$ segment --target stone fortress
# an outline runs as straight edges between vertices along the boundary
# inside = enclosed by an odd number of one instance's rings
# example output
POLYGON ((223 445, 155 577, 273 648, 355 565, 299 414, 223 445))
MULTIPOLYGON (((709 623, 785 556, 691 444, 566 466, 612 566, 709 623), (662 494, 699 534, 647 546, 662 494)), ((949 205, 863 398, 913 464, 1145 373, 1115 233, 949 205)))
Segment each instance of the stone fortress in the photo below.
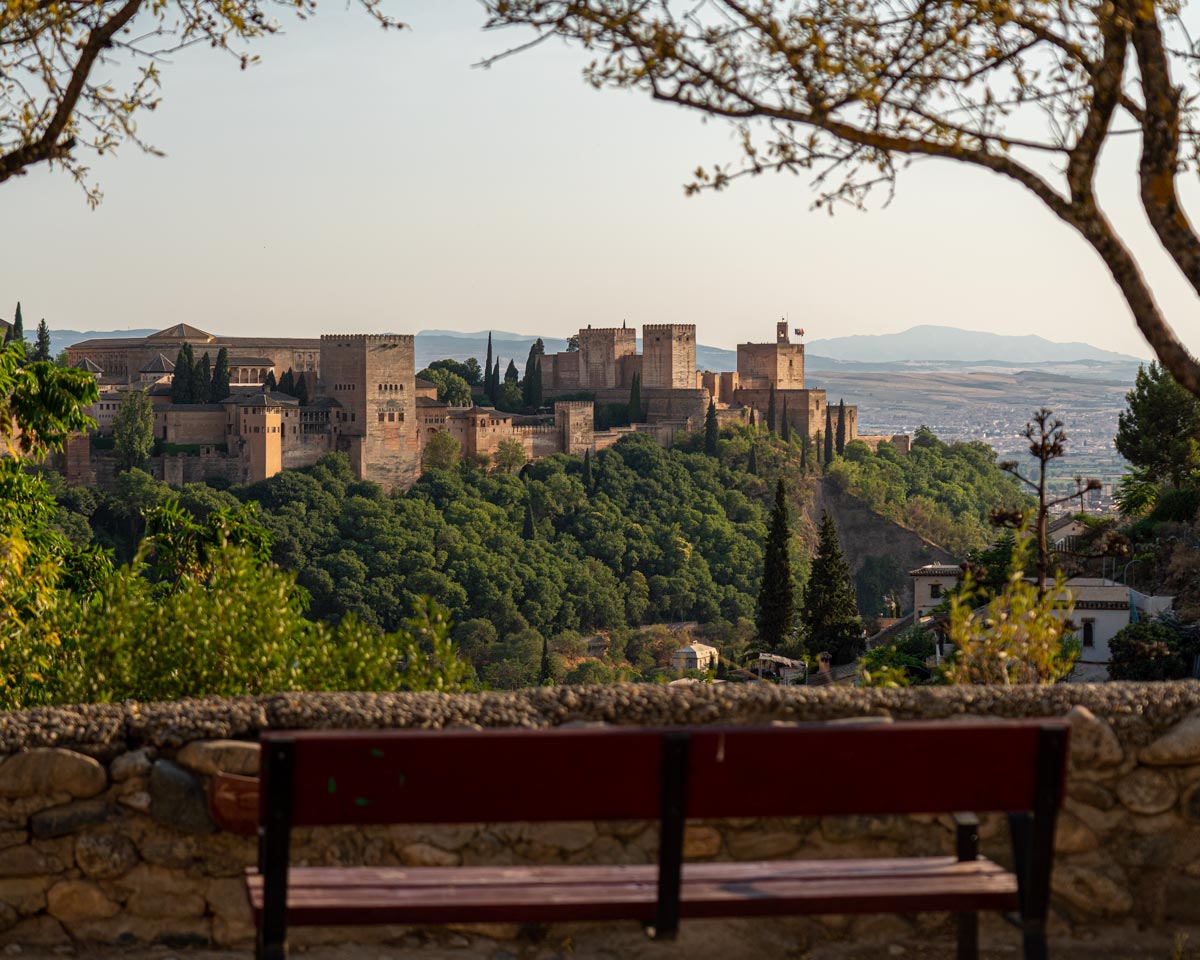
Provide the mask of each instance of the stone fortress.
MULTIPOLYGON (((70 440, 65 463, 69 482, 106 483, 117 470, 110 449, 113 419, 125 393, 146 390, 154 405, 155 475, 170 483, 218 480, 234 483, 259 481, 286 469, 308 466, 330 451, 346 454, 356 474, 391 490, 407 488, 420 476, 423 450, 431 435, 442 430, 455 438, 466 458, 493 458, 503 440, 518 441, 530 460, 561 452, 575 454, 604 449, 631 432, 649 433, 665 446, 678 432, 701 429, 711 399, 722 423, 764 421, 773 392, 778 423, 785 415, 793 432, 814 438, 825 429, 828 402, 824 390, 805 387, 803 343, 791 343, 786 322, 778 323, 774 342, 739 344, 736 372, 698 371, 694 324, 646 324, 639 355, 633 327, 580 329, 577 349, 542 357, 543 396, 553 415, 521 416, 478 406, 453 406, 437 400, 435 387, 415 377, 414 335, 329 334, 318 339, 219 337, 182 323, 143 338, 93 339, 68 347, 68 362, 97 377, 101 397, 91 412, 98 425, 95 433, 70 440), (213 364, 222 347, 228 352, 231 395, 219 403, 175 404, 170 400, 174 361, 184 344, 190 344, 197 360, 207 353, 213 364), (606 430, 594 429, 594 405, 628 403, 635 376, 639 378, 645 422, 606 430), (270 373, 278 380, 289 369, 306 379, 309 403, 264 387, 270 373)), ((857 406, 845 406, 845 440, 890 441, 907 451, 908 437, 860 437, 857 406)))

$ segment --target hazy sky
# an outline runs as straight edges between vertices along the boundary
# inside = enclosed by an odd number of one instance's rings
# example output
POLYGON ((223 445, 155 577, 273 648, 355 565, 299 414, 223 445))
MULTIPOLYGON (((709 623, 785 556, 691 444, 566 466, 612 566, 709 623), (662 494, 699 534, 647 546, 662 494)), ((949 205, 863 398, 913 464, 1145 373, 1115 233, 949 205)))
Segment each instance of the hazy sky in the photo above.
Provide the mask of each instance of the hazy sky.
MULTIPOLYGON (((188 51, 163 68, 164 103, 141 127, 166 158, 145 157, 132 147, 92 165, 106 198, 94 213, 67 175, 40 170, 0 186, 0 317, 21 300, 28 330, 41 316, 58 328, 162 327, 182 321, 219 333, 273 335, 490 328, 564 336, 581 326, 694 321, 702 342, 723 346, 772 336, 774 320, 786 314, 812 338, 902 330, 922 321, 1079 341, 1142 356, 1148 353, 1105 269, 1083 242, 1016 186, 980 171, 928 161, 903 172, 894 204, 861 213, 810 211, 812 195, 804 179, 774 175, 701 197, 685 198, 681 187, 697 164, 736 158, 729 128, 632 93, 595 92, 580 81, 581 56, 561 46, 545 46, 482 71, 471 64, 521 38, 482 32, 483 12, 472 0, 398 0, 389 9, 413 28, 384 34, 358 10, 331 4, 262 45, 263 64, 246 71, 206 48, 188 51)), ((1135 143, 1106 158, 1101 198, 1129 236, 1172 321, 1194 349, 1200 349, 1197 302, 1154 243, 1135 198, 1135 143)))

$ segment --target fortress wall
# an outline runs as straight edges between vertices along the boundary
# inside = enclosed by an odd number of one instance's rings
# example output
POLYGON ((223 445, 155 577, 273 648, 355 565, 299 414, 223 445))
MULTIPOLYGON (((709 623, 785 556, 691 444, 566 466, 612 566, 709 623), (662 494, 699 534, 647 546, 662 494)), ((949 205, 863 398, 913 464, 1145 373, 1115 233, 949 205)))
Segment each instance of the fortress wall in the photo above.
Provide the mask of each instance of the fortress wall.
POLYGON ((307 433, 299 432, 295 434, 288 434, 282 446, 282 464, 284 469, 295 469, 313 465, 323 456, 331 451, 330 438, 329 433, 307 433))
MULTIPOLYGON (((7 825, 0 854, 0 944, 45 950, 93 943, 249 946, 252 934, 240 874, 256 858, 255 839, 218 830, 207 815, 206 786, 215 771, 254 775, 258 765, 257 734, 264 729, 551 726, 561 724, 787 723, 820 721, 1066 717, 1072 725, 1071 767, 1057 839, 1050 932, 1057 956, 1169 956, 1172 938, 1200 923, 1200 686, 1183 683, 881 689, 783 688, 768 684, 558 687, 475 695, 303 693, 151 704, 130 703, 14 711, 0 717, 0 792, 7 825)), ((649 863, 656 856, 657 826, 650 823, 580 823, 375 827, 295 831, 292 856, 311 865, 442 865, 462 863, 649 863)), ((953 824, 945 815, 689 822, 684 845, 689 861, 948 854, 954 850, 953 824)), ((887 956, 889 944, 951 939, 952 919, 945 914, 914 917, 810 918, 745 922, 685 921, 677 944, 653 944, 655 957, 781 956, 838 938, 887 956)), ((494 957, 497 937, 512 941, 511 953, 537 949, 515 926, 453 931, 385 928, 293 931, 292 944, 358 945, 392 938, 415 955, 437 955, 454 936, 455 957, 494 957)), ((577 957, 636 955, 645 937, 636 923, 554 926, 538 932, 545 944, 571 935, 577 957)), ((982 853, 1004 863, 1010 860, 1004 817, 985 816, 980 830, 982 853)), ((1020 934, 992 916, 983 921, 984 945, 1016 954, 1020 934)))
POLYGON ((231 439, 228 429, 229 415, 224 406, 212 404, 198 405, 184 405, 159 408, 155 410, 155 438, 174 444, 215 444, 224 443, 231 439))

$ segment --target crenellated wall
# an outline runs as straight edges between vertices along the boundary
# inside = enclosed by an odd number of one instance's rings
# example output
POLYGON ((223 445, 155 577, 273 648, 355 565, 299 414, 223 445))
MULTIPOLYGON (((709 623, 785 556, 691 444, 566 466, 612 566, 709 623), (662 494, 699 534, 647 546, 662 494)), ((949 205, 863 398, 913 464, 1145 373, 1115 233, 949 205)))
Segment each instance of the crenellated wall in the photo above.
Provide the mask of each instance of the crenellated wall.
MULTIPOLYGON (((1058 834, 1051 933, 1071 956, 1169 956, 1169 952, 1133 953, 1200 924, 1200 683, 875 690, 782 688, 771 685, 561 687, 479 695, 399 694, 301 694, 20 711, 0 715, 0 945, 43 946, 93 942, 245 945, 251 936, 239 875, 256 856, 252 838, 218 832, 208 817, 204 784, 216 770, 252 775, 257 769, 256 735, 261 729, 617 724, 812 722, 860 718, 891 719, 1068 716, 1072 725, 1072 765, 1058 834)), ((297 832, 295 861, 314 865, 581 862, 653 862, 657 841, 655 824, 607 823, 410 826, 297 832)), ((953 833, 947 818, 928 816, 691 823, 686 836, 687 857, 701 860, 925 854, 951 851, 953 833)), ((686 922, 677 945, 653 944, 654 957, 791 956, 831 939, 878 945, 878 955, 901 955, 888 945, 923 944, 951 936, 947 917, 932 916, 686 922)), ((459 956, 497 956, 494 938, 518 938, 514 926, 431 932, 401 929, 295 932, 294 942, 353 944, 391 938, 417 949, 458 937, 459 956)), ((646 947, 635 924, 603 924, 541 930, 541 944, 572 940, 575 956, 634 956, 646 947)), ((1002 861, 1009 859, 1003 818, 990 817, 981 828, 984 853, 1002 861)), ((984 923, 984 942, 1016 947, 1017 933, 992 919, 984 923)), ((821 776, 820 756, 789 759, 821 776)))

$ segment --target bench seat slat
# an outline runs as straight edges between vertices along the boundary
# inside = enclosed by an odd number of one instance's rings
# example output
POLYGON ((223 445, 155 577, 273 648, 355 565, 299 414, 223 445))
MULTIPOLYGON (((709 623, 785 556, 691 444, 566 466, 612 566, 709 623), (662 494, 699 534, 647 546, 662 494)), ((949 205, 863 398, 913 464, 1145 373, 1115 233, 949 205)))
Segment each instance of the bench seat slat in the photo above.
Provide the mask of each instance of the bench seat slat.
MULTIPOLYGON (((294 868, 289 872, 288 922, 295 925, 583 920, 654 920, 657 897, 657 867, 644 865, 601 866, 418 868, 294 868)), ((790 861, 686 864, 682 875, 681 914, 686 917, 804 913, 918 912, 922 910, 1009 910, 1017 907, 1015 877, 991 861, 959 862, 949 856, 892 860, 790 861)), ((262 908, 262 879, 256 872, 246 878, 255 917, 262 908)))

